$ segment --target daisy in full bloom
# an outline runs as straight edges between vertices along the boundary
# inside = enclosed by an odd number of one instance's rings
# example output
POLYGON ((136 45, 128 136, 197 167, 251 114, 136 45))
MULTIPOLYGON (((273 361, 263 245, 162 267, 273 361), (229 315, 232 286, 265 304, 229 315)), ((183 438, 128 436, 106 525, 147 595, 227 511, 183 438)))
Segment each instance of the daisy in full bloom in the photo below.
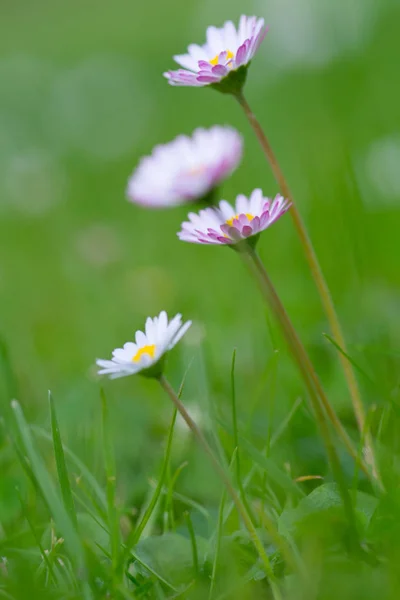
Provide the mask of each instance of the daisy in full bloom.
POLYGON ((169 71, 163 74, 172 86, 204 86, 223 83, 225 79, 230 79, 233 86, 221 87, 221 91, 232 91, 243 85, 247 67, 259 48, 267 32, 263 18, 249 17, 242 15, 237 29, 232 21, 228 21, 220 28, 208 27, 206 34, 206 43, 202 46, 194 44, 189 45, 187 54, 173 56, 174 60, 184 68, 173 71, 169 71), (235 74, 241 69, 243 77, 236 78, 235 74), (234 85, 235 78, 238 86, 234 85))
POLYGON ((179 205, 189 201, 195 201, 206 197, 213 189, 233 172, 241 160, 243 144, 241 135, 234 129, 226 126, 215 126, 209 129, 197 128, 191 137, 180 135, 169 143, 155 147, 151 155, 143 158, 134 172, 129 181, 127 193, 129 199, 133 202, 150 207, 162 207, 179 205))
POLYGON ((191 320, 183 324, 181 315, 177 314, 172 320, 168 321, 167 313, 163 310, 158 317, 146 319, 145 332, 137 331, 135 337, 135 342, 126 342, 122 348, 118 348, 113 351, 111 360, 98 359, 96 363, 101 369, 97 372, 101 375, 107 375, 112 379, 135 374, 140 372, 144 375, 156 377, 162 373, 162 360, 166 352, 172 349, 184 335, 191 325, 191 320))
POLYGON ((263 196, 261 189, 255 189, 249 198, 238 194, 234 207, 224 200, 219 203, 218 208, 209 208, 202 210, 197 214, 189 213, 189 221, 182 224, 182 228, 178 235, 181 240, 194 243, 205 244, 235 244, 258 234, 280 218, 290 207, 290 203, 278 194, 273 200, 263 196))

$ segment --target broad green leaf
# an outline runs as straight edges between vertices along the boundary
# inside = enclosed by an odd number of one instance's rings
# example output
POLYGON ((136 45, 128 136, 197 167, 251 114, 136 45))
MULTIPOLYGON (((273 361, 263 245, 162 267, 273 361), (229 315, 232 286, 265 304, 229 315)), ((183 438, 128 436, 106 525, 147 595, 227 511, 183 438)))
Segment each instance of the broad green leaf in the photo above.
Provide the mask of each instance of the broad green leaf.
MULTIPOLYGON (((328 483, 320 486, 314 490, 306 497, 301 500, 295 509, 285 509, 278 519, 278 524, 279 532, 284 535, 291 535, 295 534, 297 530, 309 525, 317 530, 320 525, 326 524, 328 529, 328 524, 340 526, 344 525, 345 521, 342 500, 338 486, 334 483, 328 483)), ((363 492, 358 491, 355 495, 355 514, 361 527, 366 529, 378 504, 377 498, 363 492)))
MULTIPOLYGON (((167 533, 161 536, 153 536, 140 540, 135 549, 135 556, 148 565, 162 577, 170 582, 175 586, 189 582, 193 577, 193 564, 192 545, 189 537, 185 537, 177 533, 167 533)), ((196 537, 196 541, 199 569, 203 565, 209 548, 209 544, 204 538, 196 537)))

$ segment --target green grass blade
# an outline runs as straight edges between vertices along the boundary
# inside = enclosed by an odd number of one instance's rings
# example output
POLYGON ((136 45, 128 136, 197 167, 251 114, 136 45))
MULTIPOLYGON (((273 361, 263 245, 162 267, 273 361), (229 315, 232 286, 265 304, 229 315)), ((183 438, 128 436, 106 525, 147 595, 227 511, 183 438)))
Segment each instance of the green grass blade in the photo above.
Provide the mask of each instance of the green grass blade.
POLYGON ((26 421, 22 410, 18 402, 13 400, 11 405, 19 432, 33 473, 40 489, 44 497, 58 528, 64 539, 72 561, 75 566, 77 577, 82 578, 81 585, 84 599, 87 600, 91 599, 92 595, 89 586, 85 580, 86 576, 85 558, 80 541, 70 517, 57 493, 56 489, 46 469, 42 459, 36 449, 33 440, 29 426, 26 421))
POLYGON ((197 543, 192 521, 189 512, 185 512, 184 516, 187 526, 190 538, 192 551, 193 567, 194 575, 196 579, 199 574, 199 563, 197 543))
POLYGON ((118 511, 116 507, 116 471, 114 454, 111 440, 109 423, 107 402, 105 394, 101 389, 102 411, 102 419, 103 447, 107 482, 106 486, 107 490, 108 522, 110 534, 111 557, 114 587, 119 585, 122 574, 122 567, 120 559, 121 543, 121 536, 118 511))
MULTIPOLYGON (((63 443, 63 450, 65 455, 75 466, 94 492, 98 500, 100 505, 105 512, 107 509, 107 500, 104 492, 93 475, 82 461, 63 443)), ((47 432, 38 426, 32 425, 31 428, 32 432, 37 436, 47 441, 52 442, 52 436, 47 432)))
MULTIPOLYGON (((278 467, 272 459, 268 458, 243 436, 239 434, 239 439, 241 447, 254 461, 262 469, 268 472, 269 479, 289 493, 295 494, 298 496, 304 496, 304 494, 297 484, 289 477, 287 473, 278 467)), ((223 428, 230 433, 232 433, 232 429, 230 425, 222 419, 218 419, 218 421, 223 428)))
MULTIPOLYGON (((188 507, 192 508, 197 511, 202 515, 208 520, 210 520, 210 515, 209 511, 200 504, 185 495, 175 491, 172 492, 172 497, 188 507)), ((160 492, 164 495, 168 495, 168 489, 165 485, 160 492)), ((155 489, 157 487, 158 483, 154 481, 150 481, 150 485, 155 489)))
POLYGON ((0 363, 1 371, 3 375, 2 379, 4 380, 5 384, 5 389, 7 396, 7 405, 8 411, 11 415, 11 411, 9 407, 9 403, 13 398, 18 397, 18 388, 16 375, 15 375, 8 348, 8 347, 3 337, 0 337, 0 363))
POLYGON ((59 483, 65 508, 75 528, 77 529, 77 518, 67 469, 65 459, 61 437, 53 398, 51 392, 49 391, 48 395, 51 419, 51 425, 53 440, 54 452, 59 483))
POLYGON ((223 530, 224 520, 224 509, 226 498, 226 492, 227 491, 223 490, 219 507, 218 515, 215 550, 212 570, 209 593, 208 600, 212 600, 213 595, 215 586, 217 570, 223 530))
POLYGON ((339 353, 343 355, 356 370, 367 380, 372 384, 376 385, 375 381, 369 376, 366 372, 348 353, 344 351, 334 339, 327 333, 323 333, 323 336, 336 348, 339 353))
POLYGON ((26 507, 19 490, 18 489, 18 493, 21 506, 22 512, 28 524, 30 530, 37 546, 39 549, 42 558, 46 566, 47 566, 50 578, 55 582, 57 581, 56 577, 54 573, 53 568, 48 556, 43 547, 40 539, 30 518, 26 507))
POLYGON ((188 462, 186 461, 178 466, 178 467, 168 483, 168 492, 166 496, 165 508, 165 512, 169 519, 169 526, 171 530, 175 529, 175 522, 173 512, 173 504, 172 500, 173 496, 173 492, 177 481, 182 471, 188 466, 188 462))
POLYGON ((236 453, 235 459, 236 475, 236 483, 238 487, 241 498, 252 521, 254 522, 254 517, 253 512, 247 500, 246 493, 242 483, 240 458, 238 424, 237 418, 236 395, 235 376, 236 354, 236 349, 234 349, 232 356, 230 379, 231 377, 231 397, 232 417, 232 421, 234 445, 236 453))
POLYGON ((282 422, 277 428, 274 434, 271 438, 271 442, 270 446, 273 447, 279 440, 286 430, 288 425, 300 407, 303 403, 303 398, 297 398, 288 414, 282 422))
POLYGON ((177 410, 174 409, 167 440, 167 444, 161 471, 160 477, 153 495, 147 508, 140 522, 131 533, 126 541, 126 549, 123 558, 123 562, 125 561, 130 551, 138 542, 152 514, 156 507, 162 491, 164 484, 170 459, 173 435, 177 414, 177 410))
POLYGON ((178 591, 172 584, 165 579, 156 571, 149 565, 146 563, 141 559, 131 550, 130 549, 130 553, 133 558, 143 567, 147 570, 158 580, 170 589, 176 592, 178 591))

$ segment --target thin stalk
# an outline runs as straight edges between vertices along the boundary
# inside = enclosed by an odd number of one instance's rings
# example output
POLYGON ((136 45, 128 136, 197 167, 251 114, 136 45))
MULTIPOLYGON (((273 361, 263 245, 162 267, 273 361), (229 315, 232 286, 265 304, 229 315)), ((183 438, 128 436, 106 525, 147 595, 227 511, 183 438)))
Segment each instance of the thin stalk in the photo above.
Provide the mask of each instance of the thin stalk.
POLYGON ((227 491, 223 490, 220 503, 218 514, 215 551, 212 570, 208 600, 212 600, 216 579, 217 568, 218 566, 219 554, 221 546, 221 539, 223 530, 224 520, 224 509, 226 497, 226 492, 227 491))
POLYGON ((216 457, 201 431, 191 417, 166 378, 162 374, 159 379, 160 384, 171 400, 192 432, 197 441, 209 458, 216 472, 225 486, 227 491, 231 497, 242 520, 246 528, 264 566, 266 574, 269 579, 274 598, 276 600, 283 600, 276 581, 268 556, 258 535, 255 527, 244 505, 232 484, 230 478, 216 457))
POLYGON ((177 413, 174 409, 169 430, 164 459, 159 480, 154 493, 144 513, 142 518, 128 538, 125 543, 125 548, 124 559, 125 559, 133 547, 139 542, 140 538, 156 507, 163 488, 170 459, 173 436, 177 413))
MULTIPOLYGON (((243 93, 239 93, 236 97, 257 137, 282 193, 291 203, 290 213, 315 283, 334 338, 341 348, 346 352, 346 344, 344 336, 329 289, 313 246, 300 213, 293 199, 292 193, 270 143, 262 127, 250 107, 243 93)), ((362 402, 356 377, 352 366, 344 356, 340 354, 339 358, 344 372, 360 434, 362 435, 365 428, 366 413, 362 402)), ((375 478, 379 480, 375 457, 371 440, 368 436, 365 440, 368 460, 375 478)))
POLYGON ((193 569, 195 578, 197 578, 199 574, 199 564, 198 551, 196 537, 192 521, 188 510, 184 515, 186 522, 191 542, 192 551, 193 565, 193 569))
POLYGON ((121 582, 123 574, 120 561, 121 537, 119 517, 119 513, 116 504, 116 467, 114 453, 110 433, 107 401, 104 391, 101 389, 102 409, 102 423, 103 447, 106 476, 106 490, 108 510, 108 522, 110 537, 112 576, 114 588, 117 588, 121 582))
MULTIPOLYGON (((329 420, 347 449, 352 458, 359 463, 364 472, 369 476, 370 474, 368 468, 360 458, 349 437, 324 391, 308 355, 272 283, 258 254, 250 245, 246 244, 242 248, 240 254, 258 281, 261 290, 267 302, 272 307, 281 326, 288 344, 294 356, 305 381, 317 418, 320 414, 320 407, 324 409, 329 420)), ((325 421, 324 412, 321 413, 325 421)))
POLYGON ((239 451, 239 439, 237 415, 236 400, 235 372, 236 356, 236 348, 235 348, 232 355, 231 374, 231 394, 232 418, 234 445, 236 452, 235 462, 236 468, 236 483, 243 503, 251 519, 254 520, 254 516, 246 497, 245 491, 243 487, 241 472, 241 465, 239 451))
MULTIPOLYGON (((350 495, 346 485, 339 459, 333 442, 329 426, 330 421, 348 448, 355 460, 361 462, 354 448, 334 410, 330 404, 304 347, 270 279, 260 258, 252 246, 246 243, 240 253, 256 277, 262 292, 268 304, 272 309, 283 330, 287 343, 295 358, 306 385, 321 434, 325 444, 328 457, 334 474, 340 488, 344 506, 348 519, 353 546, 357 546, 357 531, 355 525, 355 517, 350 495)), ((368 469, 361 463, 368 473, 368 469)))

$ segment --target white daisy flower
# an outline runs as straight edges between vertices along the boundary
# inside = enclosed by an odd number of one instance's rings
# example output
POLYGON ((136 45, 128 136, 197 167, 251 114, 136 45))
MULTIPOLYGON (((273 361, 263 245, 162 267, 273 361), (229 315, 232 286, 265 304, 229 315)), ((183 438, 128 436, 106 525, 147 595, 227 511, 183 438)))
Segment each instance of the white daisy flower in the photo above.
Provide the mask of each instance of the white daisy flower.
POLYGON ((205 197, 217 186, 230 176, 240 163, 243 145, 242 138, 236 130, 227 126, 214 126, 209 129, 197 128, 191 136, 180 135, 169 143, 156 146, 151 155, 143 157, 129 180, 127 194, 130 201, 137 204, 156 208, 174 206, 199 200, 205 197))
POLYGON ((101 369, 97 372, 101 375, 107 375, 112 379, 135 374, 141 372, 145 375, 156 377, 160 375, 162 368, 162 360, 166 352, 172 349, 184 335, 191 325, 191 321, 182 324, 182 317, 179 313, 169 322, 166 311, 161 311, 158 317, 146 319, 145 332, 137 331, 135 337, 135 342, 126 342, 122 348, 118 348, 113 351, 111 360, 98 359, 96 363, 101 369))
MULTIPOLYGON (((173 58, 182 68, 164 73, 170 84, 176 86, 188 86, 201 87, 211 85, 219 86, 228 80, 234 78, 236 72, 241 69, 246 69, 257 52, 267 32, 264 19, 242 15, 237 28, 231 21, 225 22, 221 29, 213 26, 208 27, 206 34, 206 43, 201 46, 194 44, 189 45, 187 54, 177 55, 173 58)), ((238 80, 243 86, 244 81, 238 80)), ((229 85, 226 91, 230 89, 229 85)))
POLYGON ((197 213, 188 213, 189 221, 182 223, 182 229, 177 235, 183 241, 202 244, 233 245, 251 237, 256 236, 276 222, 290 207, 290 203, 279 194, 273 199, 264 196, 261 189, 255 189, 248 198, 241 194, 237 196, 235 204, 231 205, 223 199, 216 208, 207 208, 197 213))

